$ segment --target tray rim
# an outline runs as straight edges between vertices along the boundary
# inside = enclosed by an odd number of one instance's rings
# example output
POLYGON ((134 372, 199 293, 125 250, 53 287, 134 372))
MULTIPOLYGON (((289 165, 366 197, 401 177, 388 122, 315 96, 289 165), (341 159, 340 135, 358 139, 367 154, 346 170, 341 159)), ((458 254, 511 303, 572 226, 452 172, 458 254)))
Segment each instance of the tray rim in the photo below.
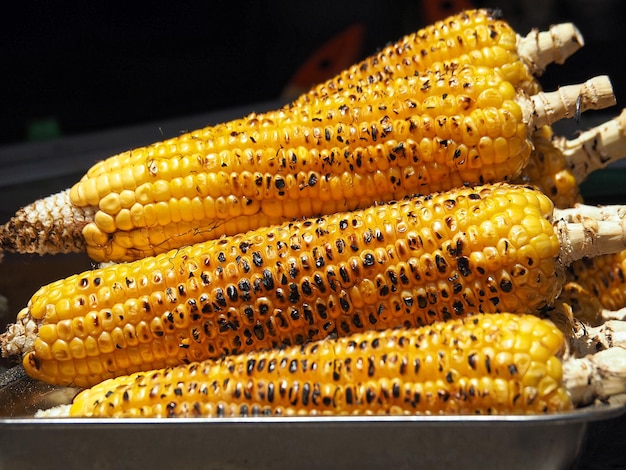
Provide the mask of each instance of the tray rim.
MULTIPOLYGON (((457 426, 462 425, 506 425, 512 423, 516 425, 531 424, 582 424, 616 418, 626 413, 626 402, 589 405, 569 411, 541 414, 513 414, 473 415, 467 414, 363 415, 304 415, 212 418, 208 417, 186 418, 149 418, 145 417, 127 418, 84 418, 62 417, 37 417, 30 415, 0 415, 0 433, 5 427, 56 426, 122 426, 181 426, 199 425, 206 426, 228 426, 237 425, 308 426, 349 425, 353 426, 378 424, 412 426, 435 425, 457 426)), ((22 366, 18 365, 0 373, 0 391, 20 386, 28 388, 30 384, 44 389, 45 393, 66 391, 75 393, 78 389, 49 385, 42 382, 35 381, 28 376, 22 366)))
POLYGON ((398 425, 415 427, 437 425, 441 426, 494 425, 576 425, 618 418, 626 413, 626 404, 603 404, 557 413, 522 415, 376 415, 283 416, 212 418, 201 417, 197 418, 75 418, 53 417, 48 418, 28 417, 0 417, 0 431, 6 428, 25 428, 33 426, 114 427, 118 426, 149 427, 206 426, 222 427, 227 426, 316 426, 321 427, 342 425, 347 426, 398 425))

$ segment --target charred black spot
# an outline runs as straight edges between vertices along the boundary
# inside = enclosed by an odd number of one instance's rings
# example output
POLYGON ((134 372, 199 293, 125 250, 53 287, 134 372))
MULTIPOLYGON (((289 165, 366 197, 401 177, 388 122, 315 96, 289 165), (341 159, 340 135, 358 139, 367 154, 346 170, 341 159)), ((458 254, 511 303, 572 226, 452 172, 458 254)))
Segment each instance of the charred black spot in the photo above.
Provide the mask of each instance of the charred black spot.
POLYGON ((257 267, 261 267, 263 264, 263 259, 261 255, 258 251, 256 251, 252 253, 252 260, 255 266, 257 267))
POLYGON ((226 289, 226 292, 228 297, 232 302, 236 302, 237 301, 239 297, 238 292, 235 286, 233 285, 228 285, 226 289))
POLYGON ((268 291, 274 289, 275 286, 273 277, 272 272, 270 269, 264 269, 262 273, 262 283, 266 290, 268 291))
POLYGON ((506 279, 502 279, 500 283, 500 287, 502 291, 507 293, 512 291, 513 285, 511 281, 506 279))
POLYGON ((466 277, 470 275, 471 275, 470 265, 469 262, 469 258, 465 256, 463 256, 458 258, 457 263, 458 269, 462 276, 466 277))

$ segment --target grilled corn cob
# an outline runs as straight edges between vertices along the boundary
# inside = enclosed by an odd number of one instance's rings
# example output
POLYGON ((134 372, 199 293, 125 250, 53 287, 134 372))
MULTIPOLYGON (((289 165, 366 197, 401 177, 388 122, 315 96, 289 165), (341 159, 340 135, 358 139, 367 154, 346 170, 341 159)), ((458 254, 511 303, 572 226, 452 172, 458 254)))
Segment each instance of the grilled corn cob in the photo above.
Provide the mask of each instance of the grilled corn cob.
POLYGON ((344 338, 325 340, 287 349, 258 352, 111 379, 79 393, 71 406, 64 407, 63 414, 76 417, 212 417, 322 415, 505 414, 525 414, 558 412, 589 404, 597 399, 606 400, 625 391, 625 349, 613 348, 580 359, 569 356, 562 332, 551 322, 534 316, 503 313, 499 315, 485 314, 414 329, 400 329, 361 333, 344 338))
POLYGON ((522 184, 532 184, 538 187, 552 199, 556 207, 565 209, 583 201, 579 186, 591 172, 603 168, 616 161, 626 157, 626 109, 620 115, 583 133, 576 138, 571 140, 555 136, 550 126, 544 126, 533 133, 534 148, 522 174, 513 181, 522 184))
POLYGON ((562 381, 562 366, 560 358, 565 346, 562 333, 551 323, 531 315, 501 314, 480 316, 435 324, 417 329, 399 329, 355 334, 348 337, 311 343, 298 347, 252 353, 162 370, 126 376, 104 382, 78 394, 71 408, 71 416, 138 417, 229 417, 234 416, 375 414, 462 414, 539 413, 568 410, 573 406, 562 381))
MULTIPOLYGON (((4 227, 4 234, 0 236, 0 257, 3 249, 38 253, 82 251, 85 247, 83 227, 90 225, 86 231, 91 241, 91 256, 98 260, 122 260, 112 253, 105 226, 110 228, 112 216, 116 218, 114 225, 119 229, 118 223, 136 228, 129 234, 122 234, 122 245, 130 245, 138 251, 131 254, 117 243, 112 244, 129 259, 165 251, 170 247, 231 233, 272 222, 271 214, 259 214, 259 202, 237 193, 206 197, 207 189, 199 190, 190 197, 168 199, 163 193, 166 189, 159 179, 157 200, 148 202, 147 215, 138 210, 134 194, 127 188, 109 197, 113 201, 103 202, 104 210, 83 205, 77 210, 66 191, 37 202, 19 213, 16 218, 4 227), (178 240, 172 243, 169 231, 153 227, 174 224, 178 240), (166 240, 168 247, 149 248, 146 253, 145 246, 158 245, 166 240), (214 219, 204 225, 193 223, 206 217, 214 219), (101 221, 94 232, 94 222, 97 213, 101 221), (135 248, 137 242, 145 248, 135 248), (108 244, 103 250, 101 243, 108 244)), ((394 47, 389 46, 379 54, 364 61, 322 87, 326 97, 329 92, 362 87, 394 75, 411 75, 444 58, 456 61, 450 67, 466 63, 481 64, 499 68, 516 85, 526 84, 525 90, 537 90, 528 74, 538 74, 551 62, 561 63, 584 44, 578 29, 568 23, 552 27, 546 32, 533 31, 525 38, 521 38, 492 10, 472 10, 445 20, 402 39, 394 47), (418 55, 409 55, 412 49, 420 50, 418 55)), ((320 89, 314 90, 290 107, 258 117, 254 114, 245 119, 213 128, 214 135, 226 135, 250 129, 251 122, 276 123, 293 114, 292 110, 298 102, 309 101, 320 89)), ((106 184, 135 179, 142 168, 127 171, 125 175, 112 175, 106 179, 106 184)), ((299 177, 298 187, 312 187, 322 175, 312 173, 299 177)), ((316 209, 292 204, 285 214, 313 215, 316 209)), ((204 186, 214 184, 218 194, 222 178, 208 174, 204 186)), ((338 184, 352 179, 345 176, 326 185, 336 193, 338 184)), ((232 184, 249 184, 250 174, 246 173, 232 184)), ((196 181, 192 178, 185 178, 187 193, 196 181)), ((291 153, 291 158, 301 158, 303 148, 291 153)), ((257 181, 263 175, 256 171, 253 175, 257 181)), ((92 167, 92 177, 99 171, 92 167)), ((183 162, 182 174, 188 170, 183 162)), ((147 166, 150 173, 157 167, 147 166)), ((173 192, 185 192, 180 187, 173 192)), ((269 203, 280 206, 282 202, 269 203)), ((283 184, 281 179, 275 186, 283 184)))
POLYGON ((445 62, 452 61, 458 64, 473 64, 499 68, 508 79, 529 93, 535 93, 540 90, 534 77, 542 74, 547 65, 554 63, 562 64, 570 56, 583 46, 584 41, 581 34, 573 24, 565 23, 552 26, 548 31, 541 32, 534 30, 524 37, 519 36, 503 18, 498 10, 488 9, 465 10, 436 22, 385 47, 377 53, 350 67, 331 79, 316 86, 295 100, 295 105, 302 105, 319 98, 343 92, 351 92, 358 87, 365 87, 372 83, 392 78, 411 76, 418 72, 439 67, 445 62))
POLYGON ((40 289, 1 339, 4 355, 23 355, 23 363, 29 375, 47 382, 65 385, 89 386, 108 377, 246 351, 297 343, 372 329, 422 325, 475 312, 529 312, 542 310, 557 296, 562 283, 563 267, 578 257, 624 248, 622 223, 606 221, 597 224, 552 222, 552 204, 544 194, 532 188, 502 184, 467 188, 370 207, 364 210, 283 224, 207 242, 129 263, 112 265, 59 280, 40 289), (619 234, 608 237, 602 234, 606 224, 619 234))
POLYGON ((128 261, 209 239, 301 217, 365 207, 379 200, 395 200, 414 193, 427 193, 464 185, 508 180, 521 172, 530 152, 529 129, 575 114, 577 109, 600 108, 615 103, 607 77, 529 97, 517 91, 496 69, 467 66, 374 84, 352 95, 314 104, 307 111, 300 109, 277 125, 260 115, 187 134, 171 140, 120 154, 98 163, 72 188, 22 209, 0 231, 0 250, 46 253, 85 249, 95 261, 128 261))

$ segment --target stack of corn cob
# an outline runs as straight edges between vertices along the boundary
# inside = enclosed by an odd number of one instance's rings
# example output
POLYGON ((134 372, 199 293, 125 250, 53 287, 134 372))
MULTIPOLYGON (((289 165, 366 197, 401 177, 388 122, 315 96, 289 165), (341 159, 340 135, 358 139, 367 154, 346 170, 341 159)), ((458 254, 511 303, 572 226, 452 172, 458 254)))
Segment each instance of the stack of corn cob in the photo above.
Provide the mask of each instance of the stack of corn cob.
POLYGON ((611 87, 606 76, 544 93, 537 78, 551 62, 561 63, 583 44, 574 25, 565 24, 521 38, 493 11, 473 10, 445 19, 404 38, 277 110, 206 128, 97 162, 72 188, 23 208, 0 229, 0 247, 5 251, 56 253, 84 250, 103 266, 41 287, 0 339, 3 355, 20 357, 29 376, 51 383, 86 388, 64 412, 79 416, 207 416, 368 413, 524 413, 566 410, 625 393, 623 342, 606 331, 617 331, 619 323, 584 330, 570 302, 558 300, 569 271, 579 260, 622 251, 626 245, 620 207, 605 207, 596 218, 592 207, 562 203, 564 189, 578 203, 577 185, 591 170, 608 164, 609 156, 621 157, 622 122, 617 118, 571 142, 552 136, 551 123, 615 104, 611 87), (546 182, 542 168, 556 168, 556 178, 546 182))

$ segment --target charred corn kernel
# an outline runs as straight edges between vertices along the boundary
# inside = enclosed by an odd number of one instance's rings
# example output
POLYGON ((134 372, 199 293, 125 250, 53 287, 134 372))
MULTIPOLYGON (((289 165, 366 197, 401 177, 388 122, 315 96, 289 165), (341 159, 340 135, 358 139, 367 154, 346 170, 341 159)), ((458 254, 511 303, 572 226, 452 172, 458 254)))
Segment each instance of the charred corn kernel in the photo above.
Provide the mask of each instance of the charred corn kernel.
MULTIPOLYGON (((571 312, 571 316, 590 326, 597 326, 603 322, 602 313, 603 307, 598 298, 593 294, 587 290, 580 284, 574 281, 566 281, 558 298, 558 302, 571 312)), ((568 277, 566 272, 566 279, 568 277)))
MULTIPOLYGON (((500 312, 513 307, 522 311, 541 310, 557 296, 562 280, 556 265, 561 245, 550 222, 552 204, 545 195, 529 187, 500 184, 438 193, 343 213, 267 227, 231 237, 225 237, 129 263, 116 264, 79 274, 54 285, 53 291, 62 290, 65 295, 49 299, 46 285, 35 294, 28 305, 31 318, 47 331, 33 340, 36 345, 54 337, 48 318, 62 319, 57 328, 70 324, 69 331, 56 331, 58 338, 71 342, 71 312, 82 318, 84 334, 93 335, 100 348, 105 375, 114 376, 155 367, 150 363, 117 368, 120 354, 133 355, 139 344, 122 333, 142 329, 142 344, 148 344, 161 365, 172 365, 260 348, 292 344, 371 329, 428 324, 436 320, 463 316, 469 312, 500 312), (65 308, 77 295, 91 299, 84 312, 65 308), (140 294, 136 286, 144 284, 140 294)), ((29 374, 47 382, 89 386, 95 378, 88 376, 43 376, 42 362, 36 350, 27 352, 23 362, 29 374)))
POLYGON ((549 196, 557 208, 567 208, 583 201, 580 193, 579 182, 574 174, 564 152, 558 143, 551 127, 545 126, 533 133, 534 148, 528 161, 521 175, 514 180, 519 183, 527 183, 534 184, 549 196))
POLYGON ((251 353, 111 379, 82 392, 75 398, 70 410, 74 417, 201 417, 385 414, 525 414, 557 412, 572 409, 572 403, 564 386, 561 359, 565 346, 563 334, 553 323, 535 316, 503 313, 499 315, 479 315, 414 329, 399 329, 354 334, 344 338, 307 343, 299 347, 251 353))
POLYGON ((592 258, 586 258, 573 262, 566 271, 566 279, 570 282, 579 285, 582 290, 597 300, 602 307, 609 310, 617 310, 626 307, 626 250, 613 254, 609 254, 592 258))

